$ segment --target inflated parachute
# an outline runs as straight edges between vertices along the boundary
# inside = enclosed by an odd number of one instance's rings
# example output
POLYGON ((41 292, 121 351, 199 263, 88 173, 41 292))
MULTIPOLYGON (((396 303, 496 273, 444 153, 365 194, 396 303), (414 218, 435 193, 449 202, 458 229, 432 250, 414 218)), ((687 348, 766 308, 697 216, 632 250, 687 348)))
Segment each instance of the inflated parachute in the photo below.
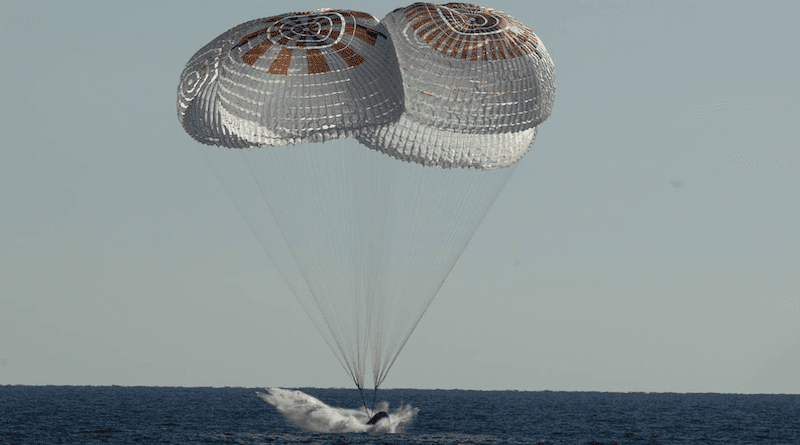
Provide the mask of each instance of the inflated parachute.
POLYGON ((396 119, 402 110, 402 89, 398 66, 393 47, 385 27, 369 14, 353 11, 327 9, 302 13, 289 13, 244 23, 220 35, 196 53, 186 65, 181 75, 178 93, 178 117, 185 130, 199 142, 233 148, 276 146, 306 142, 321 142, 342 137, 351 137, 364 127, 385 124, 396 119))
POLYGON ((417 3, 392 11, 380 22, 365 12, 329 9, 279 15, 244 23, 220 35, 191 58, 181 75, 178 90, 178 117, 185 130, 200 143, 224 147, 201 150, 207 160, 307 314, 359 389, 364 388, 368 365, 377 389, 520 158, 532 147, 539 124, 551 114, 555 93, 554 65, 541 41, 521 23, 503 12, 464 3, 440 5, 417 3))
POLYGON ((403 79, 405 98, 405 113, 396 121, 380 127, 370 127, 357 136, 362 143, 402 159, 445 168, 454 166, 487 169, 506 167, 519 160, 533 145, 538 125, 550 115, 555 97, 555 76, 553 63, 545 48, 534 33, 508 14, 488 8, 462 3, 452 3, 440 6, 427 3, 416 3, 392 11, 382 21, 392 36, 403 79))

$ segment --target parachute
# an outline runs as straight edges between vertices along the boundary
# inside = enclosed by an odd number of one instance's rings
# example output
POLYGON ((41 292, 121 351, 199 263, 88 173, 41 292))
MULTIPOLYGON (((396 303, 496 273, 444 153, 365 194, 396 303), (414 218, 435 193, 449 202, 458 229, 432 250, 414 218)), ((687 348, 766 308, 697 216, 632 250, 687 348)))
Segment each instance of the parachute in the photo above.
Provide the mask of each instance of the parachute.
POLYGON ((178 118, 186 133, 206 146, 202 152, 285 281, 356 386, 362 391, 369 365, 374 389, 378 388, 519 160, 532 148, 539 125, 551 114, 555 96, 555 67, 543 44, 531 30, 506 13, 466 3, 433 4, 417 3, 390 12, 381 22, 368 13, 337 8, 283 14, 247 22, 228 30, 203 47, 189 60, 180 76, 177 104, 178 118))

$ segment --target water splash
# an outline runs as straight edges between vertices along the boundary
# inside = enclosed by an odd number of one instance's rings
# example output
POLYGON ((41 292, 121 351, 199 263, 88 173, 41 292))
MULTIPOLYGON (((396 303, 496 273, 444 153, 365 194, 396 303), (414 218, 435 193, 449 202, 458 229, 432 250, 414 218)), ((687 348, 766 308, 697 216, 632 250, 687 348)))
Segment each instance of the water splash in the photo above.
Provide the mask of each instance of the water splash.
POLYGON ((411 423, 419 410, 408 404, 389 412, 389 403, 384 401, 378 404, 376 412, 383 411, 388 413, 390 417, 380 420, 376 425, 365 425, 369 419, 363 409, 352 409, 328 406, 318 399, 300 391, 277 388, 266 388, 267 393, 255 392, 258 396, 275 407, 285 418, 298 427, 309 432, 326 433, 369 432, 395 433, 400 432, 411 423))

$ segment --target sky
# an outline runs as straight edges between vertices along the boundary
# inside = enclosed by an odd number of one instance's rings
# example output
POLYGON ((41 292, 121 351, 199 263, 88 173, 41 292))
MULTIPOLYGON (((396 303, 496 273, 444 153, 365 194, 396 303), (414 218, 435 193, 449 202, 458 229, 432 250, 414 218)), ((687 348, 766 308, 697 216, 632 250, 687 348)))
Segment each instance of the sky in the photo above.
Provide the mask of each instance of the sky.
MULTIPOLYGON (((399 356, 382 387, 651 392, 800 393, 800 226, 799 67, 794 20, 800 13, 797 2, 679 1, 494 1, 483 4, 516 16, 540 37, 555 62, 558 88, 553 115, 541 125, 533 150, 524 157, 399 356)), ((292 387, 352 387, 350 380, 281 279, 190 138, 177 122, 175 105, 178 76, 192 54, 222 32, 242 22, 296 10, 336 7, 367 11, 379 18, 402 4, 380 1, 294 1, 289 7, 272 1, 52 2, 5 1, 1 20, 3 69, 0 162, 0 384, 292 387)))

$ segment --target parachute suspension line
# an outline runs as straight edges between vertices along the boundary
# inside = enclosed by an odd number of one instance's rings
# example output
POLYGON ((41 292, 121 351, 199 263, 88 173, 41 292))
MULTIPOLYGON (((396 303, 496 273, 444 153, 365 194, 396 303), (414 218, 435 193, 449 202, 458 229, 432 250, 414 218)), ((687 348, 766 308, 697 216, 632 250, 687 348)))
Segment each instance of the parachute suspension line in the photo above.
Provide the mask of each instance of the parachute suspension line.
POLYGON ((362 403, 363 408, 369 419, 373 417, 375 413, 376 399, 378 387, 377 384, 374 388, 372 401, 371 408, 367 408, 366 400, 363 393, 363 387, 358 385, 359 392, 361 397, 362 403))
MULTIPOLYGON (((330 227, 341 228, 353 199, 348 193, 348 179, 346 164, 347 152, 332 157, 328 147, 307 150, 306 168, 303 173, 311 173, 306 180, 309 186, 310 195, 313 199, 313 208, 322 210, 327 224, 312 236, 327 237, 331 249, 336 252, 346 252, 351 242, 350 237, 339 233, 330 227), (315 157, 325 161, 313 167, 315 157), (331 206, 330 203, 338 203, 338 206, 331 206)), ((365 365, 360 353, 362 340, 361 327, 354 316, 348 316, 348 311, 335 310, 336 305, 346 307, 351 311, 360 306, 359 295, 354 292, 339 292, 339 297, 344 297, 346 301, 336 301, 330 292, 334 281, 337 289, 342 289, 342 279, 352 274, 352 260, 332 261, 329 256, 327 261, 319 261, 316 257, 305 263, 318 270, 325 272, 321 275, 328 281, 323 287, 319 281, 316 286, 324 293, 323 302, 317 300, 317 304, 326 320, 329 329, 347 363, 354 382, 358 388, 362 388, 364 384, 363 374, 365 365), (345 332, 355 333, 355 344, 342 344, 340 339, 346 339, 345 332)))
MULTIPOLYGON (((433 250, 428 253, 435 263, 432 269, 442 271, 419 277, 426 282, 425 286, 430 297, 421 301, 424 305, 414 314, 405 314, 406 324, 403 329, 398 330, 396 325, 386 334, 391 340, 391 347, 389 351, 375 351, 373 361, 374 382, 376 388, 382 383, 424 314, 427 310, 471 238, 512 175, 517 163, 506 168, 489 171, 480 171, 463 169, 439 170, 437 176, 424 174, 425 170, 420 170, 420 174, 408 179, 405 184, 416 184, 416 189, 406 192, 413 196, 424 196, 425 190, 460 190, 456 195, 444 193, 441 199, 427 203, 413 202, 411 221, 413 234, 424 233, 424 225, 429 219, 421 217, 426 213, 431 213, 431 208, 424 205, 431 205, 437 209, 447 209, 437 214, 436 220, 456 229, 447 234, 440 250, 433 250), (468 235, 462 238, 457 235, 459 231, 468 235)), ((402 254, 409 258, 414 258, 418 251, 408 250, 402 254)), ((394 320, 396 314, 390 311, 383 319, 394 320)), ((406 293, 398 293, 399 298, 409 298, 406 293)))
MULTIPOLYGON (((361 397, 362 403, 364 410, 368 417, 368 419, 371 419, 373 415, 368 411, 366 402, 363 393, 363 388, 362 386, 358 386, 359 392, 361 397)), ((372 410, 374 413, 374 400, 373 402, 373 406, 372 410)))
MULTIPOLYGON (((296 154, 303 149, 299 147, 276 147, 263 149, 239 149, 247 169, 258 189, 264 204, 271 218, 275 221, 275 225, 287 247, 292 245, 283 227, 278 221, 278 215, 275 211, 260 178, 281 177, 280 184, 286 184, 291 182, 285 177, 286 171, 280 168, 273 170, 271 175, 265 175, 263 171, 254 172, 254 166, 272 165, 285 167, 287 163, 274 159, 267 163, 257 161, 260 156, 268 156, 274 158, 280 156, 279 151, 293 150, 296 154)), ((335 334, 336 330, 334 326, 339 325, 328 318, 328 314, 323 310, 317 311, 333 335, 326 335, 323 328, 318 323, 318 318, 314 317, 295 286, 289 285, 290 288, 306 314, 312 321, 339 362, 360 390, 363 386, 363 364, 358 359, 358 353, 355 360, 345 354, 347 347, 341 343, 343 336, 335 334), (329 337, 335 343, 336 347, 331 344, 329 337)), ((305 286, 319 309, 326 307, 325 302, 320 300, 311 286, 305 286)), ((295 249, 289 248, 294 264, 300 265, 295 249)), ((305 283, 309 282, 307 275, 302 267, 298 267, 298 271, 305 283)), ((284 275, 282 267, 277 267, 286 284, 293 282, 284 275)), ((315 184, 311 189, 316 190, 327 184, 315 184)), ((260 243, 269 257, 268 250, 262 240, 260 243)), ((250 227, 254 230, 247 217, 250 227)), ((312 181, 318 178, 312 176, 312 181)), ((333 315, 338 315, 334 310, 333 315)))
MULTIPOLYGON (((274 250, 278 240, 269 243, 267 239, 268 233, 260 232, 255 225, 255 221, 263 221, 267 219, 275 222, 275 218, 261 184, 250 163, 256 163, 250 156, 245 156, 244 152, 253 151, 252 157, 256 157, 255 151, 264 149, 238 149, 198 146, 199 151, 230 199, 233 203, 271 262, 275 265, 279 265, 278 259, 271 253, 270 244, 274 250), (257 187, 258 200, 264 203, 264 207, 257 207, 265 210, 265 214, 255 217, 245 211, 247 202, 243 196, 234 192, 233 188, 242 173, 242 167, 254 179, 253 183, 257 187)), ((300 295, 296 280, 289 279, 287 267, 276 267, 279 274, 303 309, 306 314, 312 321, 330 349, 336 353, 336 350, 312 313, 306 302, 300 295)), ((357 384, 357 377, 342 357, 335 353, 336 358, 342 366, 357 384)), ((286 237, 277 221, 275 226, 280 234, 281 240, 286 244, 286 237)), ((337 337, 332 338, 341 351, 342 347, 337 337)), ((313 291, 309 289, 311 296, 316 300, 313 291)), ((302 270, 298 269, 298 273, 302 274, 302 270)), ((239 194, 244 191, 238 190, 239 194)))
MULTIPOLYGON (((248 199, 261 204, 257 210, 246 208, 248 225, 261 233, 259 240, 290 289, 360 392, 367 414, 370 408, 363 393, 365 368, 371 363, 374 389, 380 386, 471 237, 509 177, 514 166, 485 172, 459 168, 445 169, 404 162, 344 140, 326 144, 240 150, 241 156, 230 153, 242 171, 231 179, 241 181, 244 174, 252 189, 248 199)), ((372 407, 378 402, 374 392, 372 407)))

